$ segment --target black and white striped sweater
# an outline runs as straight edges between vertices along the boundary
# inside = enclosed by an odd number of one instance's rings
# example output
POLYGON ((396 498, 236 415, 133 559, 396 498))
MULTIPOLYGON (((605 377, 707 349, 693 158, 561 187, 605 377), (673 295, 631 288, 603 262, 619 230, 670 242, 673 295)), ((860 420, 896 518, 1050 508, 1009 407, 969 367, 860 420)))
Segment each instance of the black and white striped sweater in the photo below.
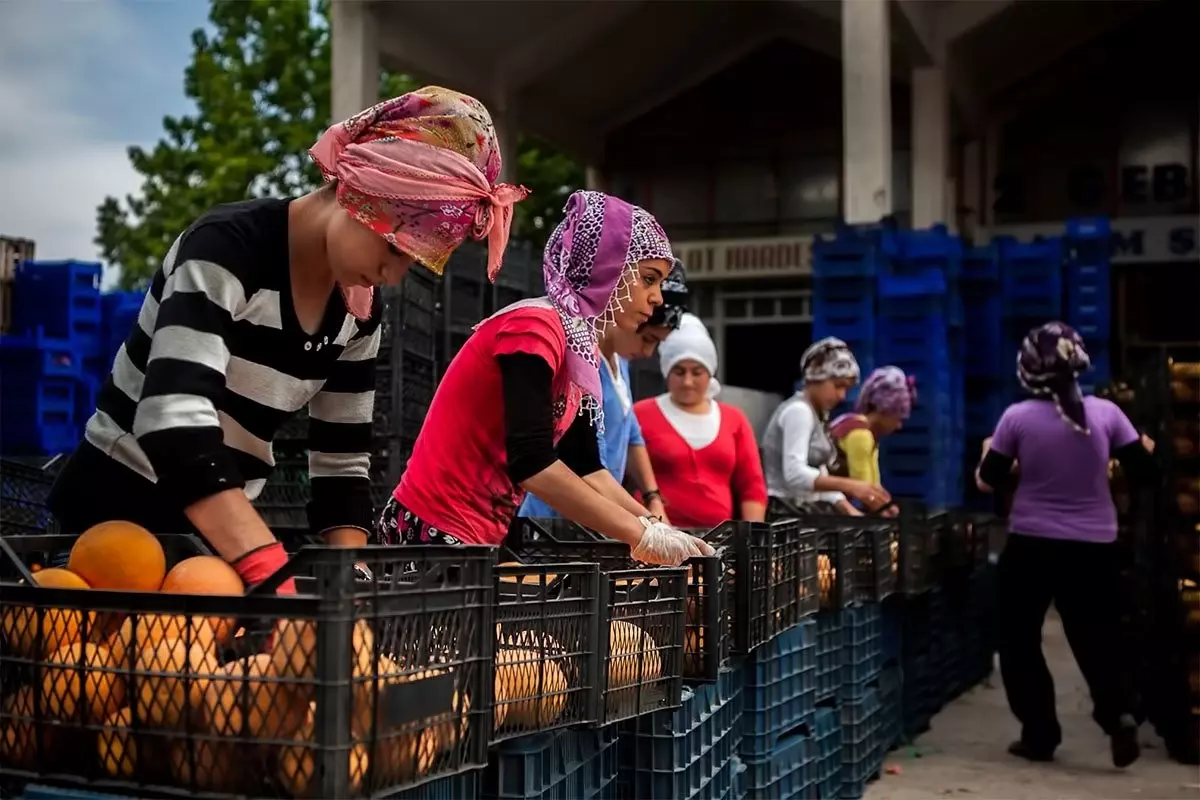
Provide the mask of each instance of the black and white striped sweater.
POLYGON ((156 531, 191 530, 181 511, 196 501, 225 489, 242 486, 250 499, 257 497, 274 465, 271 441, 282 424, 307 404, 309 413, 310 526, 317 532, 339 526, 372 528, 369 474, 375 377, 382 305, 378 291, 370 321, 360 322, 346 312, 339 293, 334 291, 319 330, 311 335, 302 330, 293 308, 288 261, 288 200, 266 199, 220 206, 205 214, 175 242, 155 276, 135 327, 120 350, 86 427, 85 439, 64 469, 52 493, 51 508, 67 530, 115 517, 139 522, 156 531))

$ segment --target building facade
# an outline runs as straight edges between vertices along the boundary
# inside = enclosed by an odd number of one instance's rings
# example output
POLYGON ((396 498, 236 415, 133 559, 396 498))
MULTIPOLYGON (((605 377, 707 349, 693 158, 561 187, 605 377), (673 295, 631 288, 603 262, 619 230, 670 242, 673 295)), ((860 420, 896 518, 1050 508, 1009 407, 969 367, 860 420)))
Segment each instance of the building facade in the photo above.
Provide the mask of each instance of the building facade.
POLYGON ((723 381, 778 393, 791 387, 795 362, 810 339, 811 241, 841 220, 860 224, 893 214, 902 225, 945 224, 979 243, 999 234, 1059 233, 1070 216, 1104 214, 1114 219, 1117 335, 1126 347, 1150 341, 1200 340, 1197 163, 1200 158, 1200 77, 1189 47, 1200 22, 1200 4, 1184 0, 1043 3, 1035 0, 756 0, 752 2, 426 2, 382 3, 336 0, 333 5, 334 116, 348 114, 373 101, 381 64, 473 93, 487 103, 509 147, 518 129, 536 134, 589 164, 589 183, 643 205, 658 215, 690 270, 697 312, 708 322, 720 349, 723 381))

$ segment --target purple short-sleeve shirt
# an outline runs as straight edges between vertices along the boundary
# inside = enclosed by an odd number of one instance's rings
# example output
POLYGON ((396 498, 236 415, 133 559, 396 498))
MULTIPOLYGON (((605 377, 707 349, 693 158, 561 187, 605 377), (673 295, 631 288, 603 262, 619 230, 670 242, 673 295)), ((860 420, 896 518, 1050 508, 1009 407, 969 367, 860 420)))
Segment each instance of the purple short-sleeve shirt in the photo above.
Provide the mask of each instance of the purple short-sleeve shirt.
POLYGON ((1084 404, 1090 435, 1079 432, 1061 418, 1053 402, 1040 399, 1029 399, 1012 405, 1003 414, 994 433, 991 448, 998 454, 1014 458, 1019 462, 1020 473, 1010 516, 1010 530, 1026 535, 1100 543, 1115 541, 1117 529, 1116 513, 1107 479, 1107 465, 1113 451, 1138 440, 1138 434, 1124 413, 1109 400, 1086 396, 1084 404))

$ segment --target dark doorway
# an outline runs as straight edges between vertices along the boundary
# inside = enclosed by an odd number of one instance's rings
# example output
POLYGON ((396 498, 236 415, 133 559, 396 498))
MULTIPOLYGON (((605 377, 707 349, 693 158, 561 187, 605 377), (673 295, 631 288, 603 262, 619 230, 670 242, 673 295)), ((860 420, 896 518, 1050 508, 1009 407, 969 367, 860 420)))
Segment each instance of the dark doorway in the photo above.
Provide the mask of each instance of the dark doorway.
POLYGON ((722 371, 729 385, 789 396, 793 392, 798 373, 800 357, 811 342, 812 328, 811 323, 781 323, 777 324, 727 325, 725 329, 725 350, 722 371))

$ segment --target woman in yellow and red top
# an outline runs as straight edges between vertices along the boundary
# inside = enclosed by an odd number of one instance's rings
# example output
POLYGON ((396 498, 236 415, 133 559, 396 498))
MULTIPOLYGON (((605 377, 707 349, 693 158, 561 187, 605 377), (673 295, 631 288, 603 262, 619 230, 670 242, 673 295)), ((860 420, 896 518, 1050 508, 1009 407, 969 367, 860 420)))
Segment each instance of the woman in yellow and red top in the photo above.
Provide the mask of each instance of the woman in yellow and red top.
POLYGON ((864 383, 857 402, 855 412, 842 415, 831 423, 830 432, 838 448, 848 477, 882 487, 878 445, 881 438, 899 430, 910 415, 916 398, 915 381, 896 366, 884 366, 873 371, 864 383))

